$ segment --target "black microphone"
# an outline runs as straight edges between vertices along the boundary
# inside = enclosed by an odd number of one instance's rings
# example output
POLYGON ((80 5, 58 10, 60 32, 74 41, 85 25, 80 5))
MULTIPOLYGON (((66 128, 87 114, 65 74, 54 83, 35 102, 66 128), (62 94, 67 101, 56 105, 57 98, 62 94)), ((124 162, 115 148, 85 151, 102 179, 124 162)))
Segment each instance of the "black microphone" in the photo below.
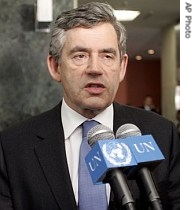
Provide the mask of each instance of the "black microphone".
MULTIPOLYGON (((138 160, 138 167, 134 167, 138 169, 137 170, 133 172, 134 176, 134 178, 136 181, 141 192, 143 190, 149 200, 151 205, 152 209, 157 210, 163 210, 163 208, 161 202, 160 197, 157 190, 151 173, 148 167, 151 165, 153 166, 154 165, 153 162, 160 162, 157 160, 158 161, 154 161, 159 158, 154 158, 155 160, 150 162, 150 161, 146 162, 140 165, 138 160)), ((123 139, 136 136, 139 143, 139 141, 139 137, 142 141, 141 142, 143 142, 143 139, 146 139, 144 135, 142 136, 140 129, 135 125, 133 124, 125 124, 120 127, 119 128, 116 133, 116 137, 117 139, 119 138, 123 139)), ((159 149, 155 154, 154 152, 154 156, 159 153, 159 149)), ((138 154, 132 153, 136 156, 138 154)), ((145 159, 145 158, 146 157, 142 158, 145 159)))
MULTIPOLYGON (((126 181, 126 178, 122 172, 119 168, 107 168, 107 170, 103 177, 103 183, 109 183, 112 190, 115 198, 120 205, 127 210, 135 210, 134 201, 126 181)), ((114 134, 112 130, 106 126, 99 124, 91 129, 88 133, 88 142, 92 149, 94 148, 96 144, 102 140, 104 140, 108 141, 108 143, 114 140, 115 138, 114 134)), ((97 151, 102 154, 98 156, 100 160, 102 158, 100 157, 105 155, 103 151, 101 150, 97 151)), ((103 173, 103 172, 104 171, 100 172, 103 173)))

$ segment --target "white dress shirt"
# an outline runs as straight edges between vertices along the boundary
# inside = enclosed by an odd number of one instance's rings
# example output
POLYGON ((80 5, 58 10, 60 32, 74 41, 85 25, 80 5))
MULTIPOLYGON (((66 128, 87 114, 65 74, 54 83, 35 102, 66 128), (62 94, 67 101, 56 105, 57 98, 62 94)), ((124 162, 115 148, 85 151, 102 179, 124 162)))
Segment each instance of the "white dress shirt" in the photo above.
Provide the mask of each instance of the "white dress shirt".
MULTIPOLYGON (((61 112, 62 123, 64 132, 65 140, 65 148, 67 159, 69 171, 76 202, 77 202, 78 205, 78 174, 79 158, 79 154, 80 146, 82 139, 82 129, 81 124, 88 119, 79 114, 69 107, 63 99, 62 103, 61 112)), ((108 106, 105 110, 95 117, 93 119, 102 124, 108 127, 113 130, 113 105, 108 106)), ((109 203, 110 191, 110 187, 108 183, 106 186, 107 192, 107 197, 109 203)))

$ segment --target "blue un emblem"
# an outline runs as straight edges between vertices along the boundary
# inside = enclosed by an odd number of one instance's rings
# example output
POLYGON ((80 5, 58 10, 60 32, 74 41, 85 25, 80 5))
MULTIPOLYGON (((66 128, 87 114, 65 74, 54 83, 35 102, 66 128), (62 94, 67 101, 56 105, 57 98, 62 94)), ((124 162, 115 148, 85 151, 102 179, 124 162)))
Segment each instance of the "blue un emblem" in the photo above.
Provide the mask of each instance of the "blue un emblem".
POLYGON ((110 141, 107 143, 103 144, 102 149, 102 151, 107 160, 112 164, 116 166, 125 166, 131 163, 132 157, 131 152, 129 148, 125 143, 121 143, 114 141, 110 141))

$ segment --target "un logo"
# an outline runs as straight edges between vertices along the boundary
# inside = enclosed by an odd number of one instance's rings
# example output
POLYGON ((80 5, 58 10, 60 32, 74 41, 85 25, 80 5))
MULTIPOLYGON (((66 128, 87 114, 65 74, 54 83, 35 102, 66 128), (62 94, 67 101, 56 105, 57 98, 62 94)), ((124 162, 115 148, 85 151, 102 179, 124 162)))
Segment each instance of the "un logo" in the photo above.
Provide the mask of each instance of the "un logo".
POLYGON ((132 156, 129 148, 125 143, 121 143, 113 141, 109 141, 108 143, 103 144, 102 149, 102 151, 107 160, 112 164, 116 166, 124 166, 128 165, 131 161, 132 160, 132 156))

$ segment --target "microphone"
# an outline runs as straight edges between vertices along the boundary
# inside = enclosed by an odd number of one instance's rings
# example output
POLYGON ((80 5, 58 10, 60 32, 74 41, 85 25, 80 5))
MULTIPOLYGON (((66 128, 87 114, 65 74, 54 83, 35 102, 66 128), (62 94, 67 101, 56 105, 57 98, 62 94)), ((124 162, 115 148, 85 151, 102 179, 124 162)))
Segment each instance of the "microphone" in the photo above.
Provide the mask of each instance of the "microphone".
MULTIPOLYGON (((138 168, 133 173, 136 181, 141 191, 143 190, 150 202, 152 209, 157 210, 163 210, 162 204, 152 176, 150 171, 147 166, 149 165, 152 166, 164 159, 164 157, 161 152, 152 136, 150 135, 141 135, 141 132, 139 128, 133 124, 124 124, 117 130, 116 135, 117 138, 126 139, 132 140, 131 149, 138 164, 138 168), (141 149, 137 147, 141 145, 141 149)), ((131 177, 131 169, 130 172, 128 176, 131 177)))
POLYGON ((97 184, 101 182, 105 183, 109 183, 112 190, 115 198, 119 203, 123 207, 128 210, 135 210, 134 201, 126 181, 126 178, 122 172, 118 167, 123 167, 133 165, 137 164, 130 153, 126 153, 130 156, 126 157, 121 153, 123 148, 127 149, 129 147, 126 147, 116 140, 112 130, 104 125, 99 124, 91 129, 88 133, 88 142, 92 149, 85 158, 88 169, 92 178, 94 184, 97 184))

